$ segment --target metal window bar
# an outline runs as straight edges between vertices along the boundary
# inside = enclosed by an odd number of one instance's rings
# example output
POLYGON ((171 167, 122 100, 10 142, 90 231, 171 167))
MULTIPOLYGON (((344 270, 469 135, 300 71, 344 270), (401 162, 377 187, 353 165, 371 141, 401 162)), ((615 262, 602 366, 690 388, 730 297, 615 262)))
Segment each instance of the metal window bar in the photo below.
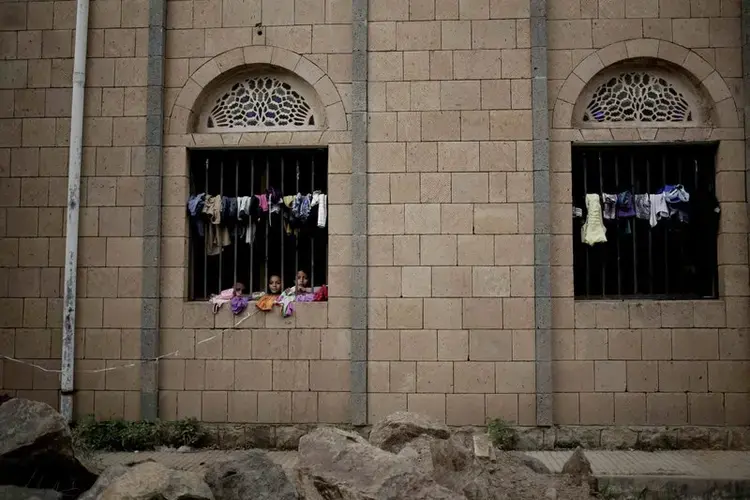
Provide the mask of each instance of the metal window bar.
MULTIPOLYGON (((248 292, 266 290, 270 274, 279 272, 285 287, 289 274, 288 267, 301 268, 310 273, 311 287, 320 286, 325 282, 327 259, 327 228, 317 229, 317 218, 313 215, 308 223, 310 229, 291 236, 286 234, 283 222, 279 224, 276 217, 273 223, 279 225, 279 229, 270 231, 268 221, 263 228, 257 228, 254 244, 246 244, 241 235, 243 229, 234 221, 226 221, 233 238, 233 248, 226 247, 220 255, 213 257, 206 256, 205 241, 196 234, 194 224, 190 224, 189 285, 189 297, 192 301, 205 299, 237 282, 248 283, 248 292), (295 237, 294 245, 285 240, 295 237)), ((191 167, 190 178, 191 194, 205 193, 209 195, 246 196, 264 193, 269 187, 282 185, 282 194, 293 186, 288 180, 290 175, 295 176, 295 192, 327 191, 327 152, 320 149, 298 150, 194 150, 190 152, 191 167)))
MULTIPOLYGON (((580 242, 580 229, 586 217, 577 219, 574 234, 574 285, 576 298, 660 298, 667 299, 716 297, 717 283, 716 234, 709 234, 706 228, 680 222, 676 216, 659 222, 653 229, 647 220, 632 218, 625 220, 605 220, 608 242, 591 247, 580 242), (695 240, 695 233, 708 245, 701 258, 686 245, 695 240)), ((598 194, 630 191, 636 194, 653 194, 666 184, 683 184, 689 194, 699 190, 713 197, 715 182, 714 162, 716 151, 716 144, 689 144, 691 145, 579 146, 573 146, 573 205, 584 207, 585 194, 598 187, 598 194), (693 176, 686 170, 692 166, 693 176)))

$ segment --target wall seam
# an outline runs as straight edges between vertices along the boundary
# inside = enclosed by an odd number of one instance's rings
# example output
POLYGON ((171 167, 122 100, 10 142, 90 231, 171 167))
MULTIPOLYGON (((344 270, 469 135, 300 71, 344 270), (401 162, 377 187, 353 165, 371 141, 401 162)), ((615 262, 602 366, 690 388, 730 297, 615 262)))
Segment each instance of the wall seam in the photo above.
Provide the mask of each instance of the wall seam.
POLYGON ((367 277, 368 272, 367 239, 368 223, 367 178, 368 90, 367 86, 368 78, 368 0, 352 0, 352 85, 351 98, 352 102, 351 125, 351 191, 352 230, 351 240, 350 357, 350 420, 353 425, 366 425, 368 416, 367 387, 368 330, 367 277))
POLYGON ((149 11, 147 81, 146 141, 144 175, 142 268, 142 288, 140 349, 141 353, 141 418, 145 420, 154 420, 158 418, 158 364, 155 360, 159 354, 160 255, 161 235, 162 180, 164 113, 164 77, 166 0, 149 0, 149 11))
POLYGON ((549 122, 547 61, 548 38, 547 33, 547 0, 531 0, 531 55, 532 77, 532 154, 534 217, 534 286, 535 336, 536 424, 542 426, 548 426, 553 424, 552 407, 551 332, 552 322, 550 247, 551 234, 550 225, 549 122))

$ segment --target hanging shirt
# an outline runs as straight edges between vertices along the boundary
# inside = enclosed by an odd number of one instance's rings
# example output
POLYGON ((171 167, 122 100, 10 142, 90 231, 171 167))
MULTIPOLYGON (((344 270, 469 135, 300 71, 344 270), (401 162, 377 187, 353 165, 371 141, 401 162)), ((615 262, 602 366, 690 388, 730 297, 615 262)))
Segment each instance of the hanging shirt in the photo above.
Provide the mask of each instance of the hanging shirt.
POLYGON ((648 194, 636 194, 634 197, 636 217, 639 219, 650 220, 651 209, 650 198, 648 194))
POLYGON ((318 192, 313 193, 311 206, 318 206, 318 214, 317 225, 319 228, 323 228, 326 226, 327 218, 327 195, 318 192))
POLYGON ((669 217, 670 215, 668 207, 663 193, 659 194, 653 194, 649 195, 650 203, 650 223, 651 227, 655 227, 658 223, 658 221, 669 217))
POLYGON ((607 241, 606 234, 606 229, 603 224, 600 198, 598 194, 587 194, 585 199, 587 211, 587 217, 582 229, 582 242, 589 245, 593 245, 597 243, 603 243, 607 241))
POLYGON ((210 223, 208 225, 205 243, 206 254, 210 256, 219 255, 224 247, 231 244, 228 228, 221 225, 222 201, 222 196, 208 196, 205 200, 203 211, 209 218, 210 223))
POLYGON ((188 197, 187 209, 192 221, 196 228, 197 233, 200 237, 204 237, 204 225, 201 216, 203 210, 205 199, 205 193, 200 193, 200 194, 188 197))
POLYGON ((603 219, 615 219, 616 215, 617 199, 617 194, 609 194, 603 193, 601 196, 604 207, 603 212, 603 219))
POLYGON ((658 192, 664 194, 665 200, 669 208, 670 216, 677 214, 680 221, 686 223, 688 222, 688 214, 689 208, 688 204, 690 200, 689 194, 682 185, 666 185, 658 192))
POLYGON ((620 218, 627 218, 634 217, 636 214, 634 207, 633 193, 626 191, 625 192, 619 193, 617 197, 617 216, 620 218))

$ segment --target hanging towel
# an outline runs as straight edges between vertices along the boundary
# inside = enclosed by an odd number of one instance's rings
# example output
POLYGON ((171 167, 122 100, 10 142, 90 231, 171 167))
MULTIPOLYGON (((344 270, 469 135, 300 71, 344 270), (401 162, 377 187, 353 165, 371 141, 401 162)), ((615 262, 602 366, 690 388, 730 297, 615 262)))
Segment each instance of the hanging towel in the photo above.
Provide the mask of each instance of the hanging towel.
POLYGON ((318 216, 317 225, 320 229, 326 227, 327 219, 327 195, 320 193, 322 194, 318 194, 318 206, 319 204, 318 212, 318 216))
POLYGON ((597 243, 602 243, 607 241, 606 234, 606 229, 603 224, 600 198, 598 194, 586 194, 587 219, 582 228, 582 242, 589 245, 593 245, 597 243))
POLYGON ((224 247, 230 245, 231 241, 228 229, 221 224, 222 200, 222 196, 208 196, 205 200, 203 211, 209 218, 210 222, 206 232, 205 244, 206 254, 210 256, 219 255, 224 247))
POLYGON ((654 194, 649 195, 650 203, 650 223, 651 227, 655 227, 658 223, 658 221, 665 218, 669 218, 670 214, 665 198, 664 193, 654 194))
POLYGON ((608 194, 602 193, 602 201, 604 206, 603 213, 603 219, 615 219, 616 215, 617 199, 617 194, 608 194))

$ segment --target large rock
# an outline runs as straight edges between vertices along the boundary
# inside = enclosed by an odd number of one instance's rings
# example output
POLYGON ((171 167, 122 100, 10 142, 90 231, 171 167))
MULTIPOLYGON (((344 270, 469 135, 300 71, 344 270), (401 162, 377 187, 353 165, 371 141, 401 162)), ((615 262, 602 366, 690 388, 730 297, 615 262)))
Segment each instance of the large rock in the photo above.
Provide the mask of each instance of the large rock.
POLYGON ((54 490, 46 490, 25 488, 16 486, 0 486, 0 499, 5 500, 59 500, 63 498, 61 493, 54 490))
POLYGON ((169 469, 157 462, 145 462, 133 466, 122 475, 113 479, 109 485, 102 492, 97 500, 215 500, 208 485, 197 474, 169 469))
POLYGON ((111 483, 128 472, 129 468, 122 465, 115 465, 104 470, 91 488, 76 500, 98 500, 103 491, 110 486, 111 483))
POLYGON ((299 448, 299 460, 296 470, 296 475, 299 489, 307 500, 465 500, 465 497, 439 485, 409 458, 393 454, 373 446, 357 434, 332 428, 320 428, 301 438, 299 448))
POLYGON ((256 450, 250 450, 240 459, 219 462, 211 465, 206 472, 206 480, 216 500, 297 500, 298 496, 295 488, 280 466, 272 461, 264 452, 256 450))
POLYGON ((409 412, 397 412, 388 416, 374 425, 369 438, 370 443, 384 450, 397 453, 409 442, 420 436, 427 436, 442 439, 450 438, 450 431, 447 426, 427 416, 409 412))
POLYGON ((87 470, 76 458, 74 454, 70 429, 62 416, 47 404, 14 397, 0 406, 0 484, 42 489, 53 489, 63 493, 65 498, 76 498, 91 487, 96 479, 96 475, 87 470))

